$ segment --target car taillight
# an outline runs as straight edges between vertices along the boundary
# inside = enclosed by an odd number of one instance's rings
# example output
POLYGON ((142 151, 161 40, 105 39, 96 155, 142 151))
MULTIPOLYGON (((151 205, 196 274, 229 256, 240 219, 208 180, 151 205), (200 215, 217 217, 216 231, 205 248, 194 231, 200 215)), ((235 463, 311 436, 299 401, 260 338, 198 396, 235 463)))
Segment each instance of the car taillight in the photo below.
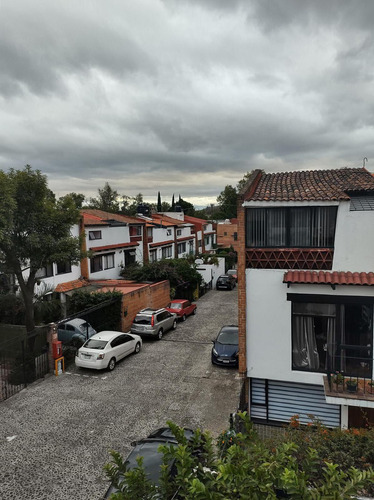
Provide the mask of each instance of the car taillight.
POLYGON ((98 355, 97 358, 98 360, 103 359, 104 359, 105 355, 106 354, 102 353, 98 355))
POLYGON ((152 315, 151 321, 151 325, 153 328, 154 324, 154 315, 152 315))

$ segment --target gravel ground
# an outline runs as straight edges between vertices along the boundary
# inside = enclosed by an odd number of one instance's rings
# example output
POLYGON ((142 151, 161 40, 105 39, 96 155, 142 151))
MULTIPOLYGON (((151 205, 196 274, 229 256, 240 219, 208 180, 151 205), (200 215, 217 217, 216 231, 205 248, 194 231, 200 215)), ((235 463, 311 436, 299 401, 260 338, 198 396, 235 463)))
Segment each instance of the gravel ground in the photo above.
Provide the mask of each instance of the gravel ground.
POLYGON ((211 291, 198 301, 197 316, 191 316, 174 331, 167 333, 161 341, 144 340, 142 351, 121 361, 112 372, 100 372, 71 368, 59 378, 51 375, 0 404, 1 427, 0 432, 0 497, 9 500, 100 500, 107 489, 107 483, 101 467, 109 460, 108 449, 120 450, 126 457, 131 448, 130 441, 141 438, 170 419, 181 425, 209 431, 215 436, 228 426, 229 413, 237 409, 240 382, 236 370, 212 366, 210 361, 211 341, 223 324, 237 324, 237 291, 211 291))

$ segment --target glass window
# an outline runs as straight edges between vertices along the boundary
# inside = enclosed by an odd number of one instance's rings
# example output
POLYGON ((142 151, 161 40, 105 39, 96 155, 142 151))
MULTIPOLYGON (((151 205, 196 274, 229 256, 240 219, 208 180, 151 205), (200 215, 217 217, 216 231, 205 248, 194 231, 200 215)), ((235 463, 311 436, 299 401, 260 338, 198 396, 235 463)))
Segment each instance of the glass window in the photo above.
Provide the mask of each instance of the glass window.
POLYGON ((114 253, 109 254, 103 255, 104 265, 104 269, 107 269, 114 268, 114 253))
POLYGON ((372 305, 351 303, 328 304, 324 303, 293 303, 292 312, 292 363, 293 369, 320 372, 327 372, 342 371, 351 376, 371 377, 372 363, 373 311, 372 305))
POLYGON ((98 272, 103 270, 102 263, 102 257, 101 255, 99 256, 95 256, 90 258, 90 267, 91 273, 93 273, 98 272))
POLYGON ((93 240, 102 239, 102 232, 100 230, 96 230, 94 231, 89 231, 89 240, 93 240))
POLYGON ((247 209, 246 236, 246 247, 297 247, 330 248, 334 247, 334 241, 337 207, 288 207, 286 208, 263 208, 247 209))
POLYGON ((67 261, 63 262, 61 262, 56 264, 57 270, 57 274, 61 274, 70 273, 71 271, 71 263, 67 261))
POLYGON ((162 250, 162 258, 170 258, 172 255, 172 247, 170 246, 166 247, 163 247, 162 250))
POLYGON ((157 250, 150 250, 149 257, 150 262, 156 262, 157 260, 157 250))

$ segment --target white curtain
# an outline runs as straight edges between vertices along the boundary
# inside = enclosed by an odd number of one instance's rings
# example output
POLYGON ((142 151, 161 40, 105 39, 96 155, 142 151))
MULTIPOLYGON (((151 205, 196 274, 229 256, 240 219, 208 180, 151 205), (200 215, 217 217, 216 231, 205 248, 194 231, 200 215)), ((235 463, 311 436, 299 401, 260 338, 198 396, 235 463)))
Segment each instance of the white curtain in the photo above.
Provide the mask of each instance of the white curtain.
POLYGON ((293 348, 293 365, 296 367, 311 370, 319 370, 319 356, 317 348, 313 318, 309 316, 294 316, 293 348))

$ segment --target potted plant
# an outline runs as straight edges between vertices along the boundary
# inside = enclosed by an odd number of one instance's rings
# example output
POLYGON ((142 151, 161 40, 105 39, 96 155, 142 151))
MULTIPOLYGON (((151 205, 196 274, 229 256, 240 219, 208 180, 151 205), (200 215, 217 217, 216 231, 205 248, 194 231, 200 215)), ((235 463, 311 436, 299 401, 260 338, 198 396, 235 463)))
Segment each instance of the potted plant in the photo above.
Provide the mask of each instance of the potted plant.
POLYGON ((346 388, 348 392, 352 392, 352 393, 357 391, 357 381, 355 380, 350 379, 346 381, 346 388))
POLYGON ((335 374, 332 375, 332 380, 337 386, 342 385, 343 385, 344 381, 344 376, 343 372, 336 371, 335 374))

